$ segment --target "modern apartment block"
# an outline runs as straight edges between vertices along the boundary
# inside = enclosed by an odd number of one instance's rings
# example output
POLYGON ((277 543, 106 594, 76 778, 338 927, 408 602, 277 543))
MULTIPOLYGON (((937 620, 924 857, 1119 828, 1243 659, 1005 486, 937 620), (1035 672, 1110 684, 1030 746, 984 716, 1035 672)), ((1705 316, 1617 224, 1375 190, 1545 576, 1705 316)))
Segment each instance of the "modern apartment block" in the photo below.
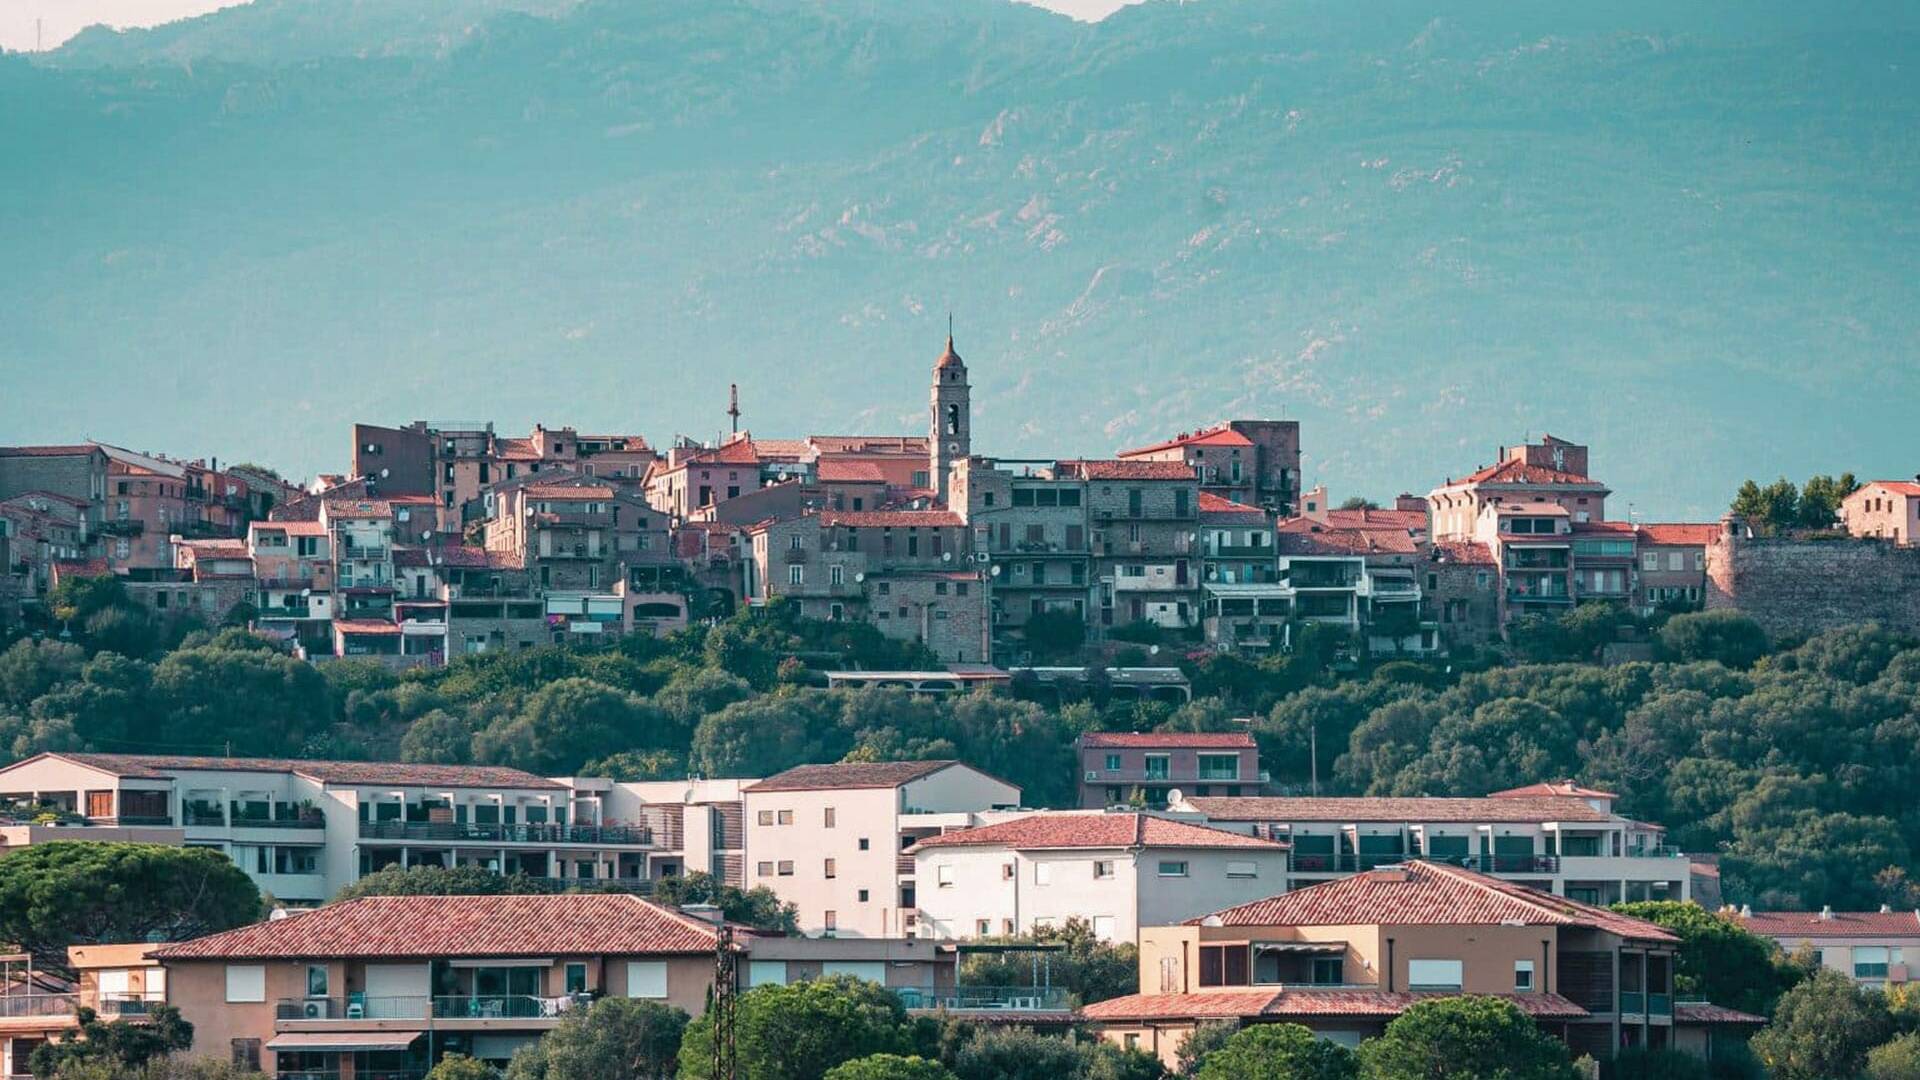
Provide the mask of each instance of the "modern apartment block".
POLYGON ((1137 795, 1150 807, 1165 808, 1171 792, 1179 791, 1198 796, 1236 796, 1257 794, 1267 778, 1260 768, 1258 748, 1251 734, 1244 732, 1220 733, 1167 732, 1146 733, 1094 732, 1078 736, 1074 745, 1080 769, 1079 805, 1084 808, 1104 808, 1126 804, 1137 795))
POLYGON ((1744 908, 1733 917, 1748 930, 1773 940, 1789 955, 1810 949, 1820 967, 1838 972, 1869 988, 1883 988, 1913 981, 1912 958, 1920 958, 1920 911, 1894 911, 1884 905, 1878 912, 1792 911, 1755 912, 1744 908))
POLYGON ((43 753, 0 770, 0 796, 63 814, 77 833, 88 827, 164 826, 182 828, 184 844, 222 850, 266 892, 292 905, 319 903, 364 874, 390 866, 471 866, 535 877, 574 880, 621 879, 643 888, 658 841, 645 822, 616 822, 607 817, 604 793, 500 767, 65 753, 43 753))
POLYGON ((1686 900, 1692 897, 1690 861, 1665 843, 1663 829, 1614 813, 1611 794, 1558 783, 1518 789, 1483 798, 1269 797, 1173 796, 1169 809, 1219 827, 1288 842, 1291 846, 1290 882, 1300 887, 1414 859, 1451 864, 1585 903, 1600 905, 1639 900, 1686 900))
POLYGON ((1132 941, 1141 927, 1183 919, 1222 904, 1236 904, 1284 888, 1287 854, 1285 844, 1142 813, 1061 812, 1036 814, 925 838, 912 847, 921 936, 959 939, 1022 935, 1075 918, 1088 920, 1096 936, 1109 941, 1132 941))
POLYGON ((767 886, 798 907, 800 929, 807 934, 872 938, 914 936, 924 882, 918 880, 912 846, 925 838, 981 824, 988 812, 1018 808, 1020 789, 954 760, 800 765, 744 788, 746 886, 767 886))
POLYGON ((1679 939, 1661 926, 1452 866, 1416 860, 1369 871, 1140 932, 1140 993, 1089 1005, 1082 1011, 1106 1039, 1157 1054, 1171 1066, 1184 1039, 1204 1020, 1233 1019, 1246 1023, 1292 1022, 1307 1025, 1323 1038, 1355 1046, 1416 1002, 1461 994, 1494 995, 1512 1003, 1566 1042, 1573 1053, 1606 1057, 1623 1047, 1679 1048, 1705 1056, 1712 1027, 1752 1028, 1765 1019, 1675 1000, 1672 982, 1679 939))

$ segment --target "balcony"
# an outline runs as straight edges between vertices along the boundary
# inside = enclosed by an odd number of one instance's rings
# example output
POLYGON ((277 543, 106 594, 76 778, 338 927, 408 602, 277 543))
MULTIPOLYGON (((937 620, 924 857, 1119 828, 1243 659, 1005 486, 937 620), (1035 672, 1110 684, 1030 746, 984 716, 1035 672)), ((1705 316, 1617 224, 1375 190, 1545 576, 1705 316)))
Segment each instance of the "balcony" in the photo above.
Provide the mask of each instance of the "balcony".
POLYGON ((915 860, 913 856, 903 854, 896 857, 896 874, 902 876, 913 876, 915 872, 915 860))
POLYGON ((102 521, 96 529, 102 534, 119 537, 134 537, 143 534, 145 529, 145 522, 135 519, 102 521))
POLYGON ((310 815, 287 817, 244 816, 237 814, 231 818, 230 825, 234 828, 295 830, 323 830, 325 826, 324 814, 316 812, 310 815))
POLYGON ((891 987, 906 1009, 915 1010, 1021 1012, 1064 1012, 1071 1008, 1066 988, 1060 987, 1017 986, 965 986, 961 987, 891 987))
POLYGON ((1295 853, 1290 860, 1291 869, 1297 872, 1312 873, 1351 873, 1400 864, 1420 856, 1404 853, 1380 853, 1358 854, 1350 853, 1328 854, 1305 854, 1295 853))
POLYGON ((1618 1011, 1623 1014, 1637 1015, 1644 1012, 1645 1002, 1645 996, 1642 992, 1621 990, 1619 994, 1619 1006, 1618 1011))
POLYGON ((164 994, 157 993, 143 994, 121 993, 109 993, 100 996, 96 1011, 110 1019, 143 1018, 149 1016, 154 1009, 166 1003, 164 994))
POLYGON ((653 844, 652 831, 646 827, 576 825, 377 821, 359 823, 359 836, 366 839, 409 841, 545 843, 578 844, 607 844, 649 846, 653 844))
POLYGON ((1477 872, 1493 874, 1510 874, 1557 873, 1560 866, 1560 858, 1550 855, 1524 854, 1497 854, 1470 856, 1461 861, 1460 865, 1477 872))
POLYGON ((80 1000, 76 994, 28 994, 0 995, 0 1019, 16 1019, 71 1016, 80 1000))
POLYGON ((469 995, 370 997, 359 993, 343 997, 280 998, 275 1004, 276 1021, 443 1020, 531 1020, 556 1018, 573 1007, 581 999, 566 995, 547 997, 528 995, 469 995))
POLYGON ((1276 554, 1277 548, 1272 545, 1218 544, 1212 546, 1209 550, 1210 555, 1221 558, 1273 558, 1276 554))

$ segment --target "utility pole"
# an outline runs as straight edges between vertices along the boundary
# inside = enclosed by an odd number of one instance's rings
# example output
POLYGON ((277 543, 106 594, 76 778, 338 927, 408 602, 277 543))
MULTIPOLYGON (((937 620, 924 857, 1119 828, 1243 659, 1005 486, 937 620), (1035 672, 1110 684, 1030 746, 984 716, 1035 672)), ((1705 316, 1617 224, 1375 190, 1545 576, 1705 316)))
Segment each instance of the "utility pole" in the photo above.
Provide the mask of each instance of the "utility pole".
POLYGON ((737 953, 735 949, 733 928, 723 918, 716 928, 715 974, 713 1004, 714 1019, 712 1080, 737 1080, 737 1065, 735 1027, 735 1010, 737 991, 737 953))
POLYGON ((1310 774, 1311 794, 1316 797, 1319 795, 1317 765, 1318 761, 1317 746, 1317 721, 1310 721, 1310 774))
POLYGON ((730 406, 728 412, 731 420, 732 432, 737 435, 739 429, 739 420, 741 413, 738 402, 738 387, 735 383, 730 385, 730 406))

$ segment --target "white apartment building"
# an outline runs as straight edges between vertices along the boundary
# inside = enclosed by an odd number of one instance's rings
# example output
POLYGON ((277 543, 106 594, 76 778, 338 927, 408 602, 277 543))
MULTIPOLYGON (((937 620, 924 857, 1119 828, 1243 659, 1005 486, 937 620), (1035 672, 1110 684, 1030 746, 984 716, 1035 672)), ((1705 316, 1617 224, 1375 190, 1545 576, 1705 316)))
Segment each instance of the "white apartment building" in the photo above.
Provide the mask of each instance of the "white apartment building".
POLYGON ((1178 792, 1169 795, 1169 810, 1224 829, 1285 842, 1291 846, 1289 882, 1294 889, 1415 858, 1456 865, 1594 905, 1636 900, 1691 899, 1690 861, 1665 843, 1663 829, 1612 812, 1615 795, 1560 782, 1519 788, 1480 798, 1264 797, 1191 797, 1178 792))
POLYGON ((743 789, 745 887, 767 886, 797 907, 800 927, 804 933, 852 937, 913 937, 920 892, 915 860, 907 849, 924 838, 981 823, 985 812, 1016 809, 1020 802, 1020 789, 954 760, 803 765, 749 785, 743 789))
POLYGON ((633 823, 618 823, 604 815, 609 792, 591 787, 577 789, 515 769, 501 767, 45 752, 0 770, 0 797, 19 806, 58 813, 78 839, 91 827, 167 827, 180 829, 184 844, 222 850, 274 898, 296 905, 322 902, 354 879, 390 865, 477 866, 498 872, 564 879, 647 878, 658 838, 638 815, 633 823))
POLYGON ((1087 920, 1102 940, 1134 941, 1141 926, 1166 925, 1286 890, 1287 850, 1284 844, 1240 833, 1141 813, 1066 812, 1041 813, 924 839, 912 848, 919 908, 918 932, 925 937, 962 939, 1023 934, 1076 917, 1087 920))

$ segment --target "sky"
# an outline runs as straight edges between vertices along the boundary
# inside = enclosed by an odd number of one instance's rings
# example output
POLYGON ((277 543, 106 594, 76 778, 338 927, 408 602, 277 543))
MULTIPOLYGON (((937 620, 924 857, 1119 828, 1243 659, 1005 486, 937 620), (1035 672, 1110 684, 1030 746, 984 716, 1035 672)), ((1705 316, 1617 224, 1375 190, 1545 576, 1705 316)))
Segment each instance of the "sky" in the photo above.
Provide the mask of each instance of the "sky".
MULTIPOLYGON (((16 51, 30 51, 37 46, 51 50, 87 26, 103 23, 116 28, 149 27, 183 18, 204 14, 233 4, 234 0, 0 0, 0 48, 16 51)), ((1029 0, 1039 6, 1085 20, 1097 20, 1139 0, 1029 0)))

